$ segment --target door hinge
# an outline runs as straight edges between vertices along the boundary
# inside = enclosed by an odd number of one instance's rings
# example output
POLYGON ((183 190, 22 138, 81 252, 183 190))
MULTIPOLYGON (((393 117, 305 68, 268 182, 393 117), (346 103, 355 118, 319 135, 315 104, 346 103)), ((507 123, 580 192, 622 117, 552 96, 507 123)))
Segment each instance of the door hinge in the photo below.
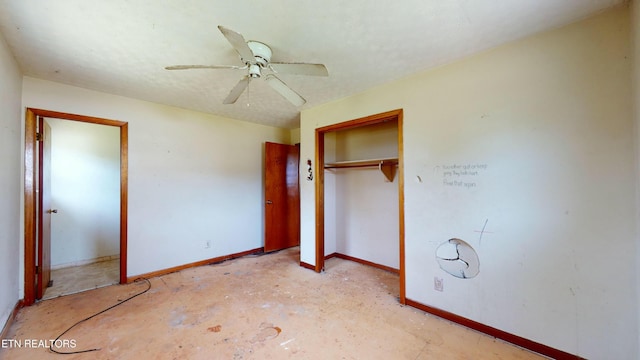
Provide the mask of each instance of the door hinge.
POLYGON ((43 138, 42 133, 38 132, 37 134, 36 132, 36 141, 40 141, 44 140, 41 138, 43 138))
POLYGON ((39 267, 37 264, 35 268, 35 273, 38 274, 39 274, 39 267))

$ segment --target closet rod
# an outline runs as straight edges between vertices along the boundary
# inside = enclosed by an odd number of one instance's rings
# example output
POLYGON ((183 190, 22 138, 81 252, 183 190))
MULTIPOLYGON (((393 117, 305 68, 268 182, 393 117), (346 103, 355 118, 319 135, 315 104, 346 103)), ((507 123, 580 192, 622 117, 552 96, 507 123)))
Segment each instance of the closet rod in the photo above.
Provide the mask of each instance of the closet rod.
POLYGON ((385 159, 374 159, 366 160, 346 161, 330 163, 326 163, 324 167, 325 169, 346 168, 377 167, 383 173, 387 181, 392 182, 395 176, 395 171, 398 164, 398 158, 387 158, 385 159))
POLYGON ((324 169, 341 168, 370 167, 378 167, 382 164, 383 165, 398 165, 398 158, 386 158, 384 159, 371 159, 365 160, 345 161, 329 163, 325 163, 324 169))

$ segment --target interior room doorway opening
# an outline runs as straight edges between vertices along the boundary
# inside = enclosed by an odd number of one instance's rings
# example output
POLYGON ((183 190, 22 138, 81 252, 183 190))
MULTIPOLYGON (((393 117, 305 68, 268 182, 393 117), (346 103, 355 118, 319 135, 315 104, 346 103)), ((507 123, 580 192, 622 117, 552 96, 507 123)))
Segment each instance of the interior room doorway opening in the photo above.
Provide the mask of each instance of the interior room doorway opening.
POLYGON ((45 208, 40 199, 43 194, 40 190, 43 186, 44 179, 40 176, 43 172, 40 167, 42 163, 39 144, 44 137, 38 134, 39 130, 38 123, 40 119, 47 118, 76 121, 102 125, 119 127, 120 169, 120 183, 119 200, 120 204, 119 255, 119 283, 127 283, 127 206, 128 194, 127 190, 128 176, 128 127, 127 122, 31 108, 27 108, 25 112, 25 146, 24 209, 25 213, 24 264, 24 305, 30 305, 43 295, 44 289, 49 283, 42 275, 50 272, 50 237, 48 246, 46 237, 47 229, 47 217, 54 213, 54 209, 45 208))

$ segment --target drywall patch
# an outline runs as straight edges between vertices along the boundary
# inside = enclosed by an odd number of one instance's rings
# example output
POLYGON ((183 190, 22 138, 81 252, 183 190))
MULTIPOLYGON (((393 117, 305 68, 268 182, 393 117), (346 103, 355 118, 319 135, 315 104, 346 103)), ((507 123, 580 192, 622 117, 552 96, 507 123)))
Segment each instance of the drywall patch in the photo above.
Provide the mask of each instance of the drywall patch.
POLYGON ((473 278, 479 273, 479 259, 477 254, 473 247, 466 242, 460 239, 452 238, 440 245, 436 250, 436 258, 440 268, 452 276, 464 279, 473 278))

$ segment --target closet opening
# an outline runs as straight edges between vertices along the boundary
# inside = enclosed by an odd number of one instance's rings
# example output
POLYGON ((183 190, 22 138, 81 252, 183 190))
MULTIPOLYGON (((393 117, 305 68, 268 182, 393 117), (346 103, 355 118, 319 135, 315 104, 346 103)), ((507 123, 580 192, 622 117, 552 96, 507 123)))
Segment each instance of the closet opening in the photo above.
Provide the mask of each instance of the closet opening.
POLYGON ((397 273, 399 277, 399 302, 405 304, 404 217, 404 197, 402 109, 391 111, 318 128, 315 133, 316 205, 316 247, 315 272, 325 271, 325 260, 332 257, 343 258, 397 273))

